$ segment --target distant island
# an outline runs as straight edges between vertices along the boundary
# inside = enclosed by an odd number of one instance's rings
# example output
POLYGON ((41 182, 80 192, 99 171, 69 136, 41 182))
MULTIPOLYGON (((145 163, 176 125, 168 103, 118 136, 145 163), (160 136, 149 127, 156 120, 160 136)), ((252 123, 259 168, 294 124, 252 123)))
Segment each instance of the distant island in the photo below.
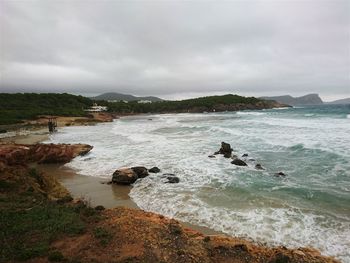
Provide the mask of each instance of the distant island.
POLYGON ((323 102, 321 98, 320 98, 318 94, 310 94, 299 97, 293 97, 289 95, 280 96, 266 97, 261 97, 262 99, 269 100, 273 100, 278 102, 281 103, 287 104, 292 106, 307 105, 319 105, 323 104, 323 102))
POLYGON ((326 104, 350 104, 350 98, 344 98, 346 99, 341 99, 329 102, 323 102, 326 104))
POLYGON ((293 97, 289 95, 265 97, 260 97, 261 99, 277 101, 277 102, 287 104, 293 106, 301 106, 312 105, 333 104, 349 104, 350 102, 350 98, 342 99, 334 101, 328 102, 326 102, 322 101, 322 100, 318 94, 308 94, 303 96, 297 97, 293 97))
POLYGON ((91 97, 92 100, 97 100, 116 101, 129 101, 127 102, 134 101, 148 101, 153 102, 162 101, 162 99, 154 96, 137 97, 137 96, 126 94, 119 93, 113 92, 109 92, 111 93, 104 93, 95 97, 91 97))

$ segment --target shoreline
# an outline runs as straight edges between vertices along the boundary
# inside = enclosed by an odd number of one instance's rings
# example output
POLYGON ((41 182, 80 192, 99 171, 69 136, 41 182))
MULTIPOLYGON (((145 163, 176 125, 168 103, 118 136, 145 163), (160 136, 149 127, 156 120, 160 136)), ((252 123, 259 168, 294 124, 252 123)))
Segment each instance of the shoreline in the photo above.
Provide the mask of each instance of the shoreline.
MULTIPOLYGON (((108 179, 82 175, 77 173, 75 170, 60 164, 38 164, 33 166, 41 171, 54 176, 71 194, 75 198, 83 198, 94 206, 101 205, 107 208, 126 207, 144 211, 133 202, 128 194, 132 188, 132 186, 124 186, 113 184, 109 185, 105 183, 109 180, 108 179)), ((30 130, 28 134, 22 135, 15 135, 11 137, 0 138, 0 143, 32 144, 40 143, 49 139, 50 134, 47 129, 42 129, 30 130)), ((198 231, 206 235, 228 235, 226 234, 207 227, 193 224, 178 220, 184 227, 198 231)), ((125 115, 117 118, 126 117, 135 115, 125 115)), ((57 128, 64 128, 66 125, 61 125, 57 128)))
MULTIPOLYGON (((79 174, 74 170, 68 167, 62 165, 52 164, 41 164, 39 165, 35 165, 35 168, 42 172, 52 175, 69 191, 74 198, 81 198, 85 200, 93 206, 101 205, 109 209, 119 207, 125 207, 145 211, 140 208, 132 200, 128 194, 132 188, 132 186, 128 186, 112 184, 107 184, 108 179, 83 175, 79 174)), ((196 225, 184 221, 178 220, 185 228, 189 228, 200 232, 206 235, 228 235, 204 226, 196 225)))
MULTIPOLYGON (((144 210, 140 209, 131 199, 128 194, 133 186, 124 186, 103 184, 100 182, 104 182, 108 180, 107 178, 102 178, 80 175, 74 170, 64 166, 65 165, 35 165, 34 167, 43 172, 55 177, 71 194, 75 198, 84 198, 87 202, 93 206, 102 205, 107 208, 118 208, 123 207, 132 208, 143 212, 144 210)), ((49 133, 39 134, 31 133, 27 135, 17 136, 12 140, 16 143, 23 143, 34 144, 49 138, 49 133)), ((218 232, 208 228, 190 224, 185 222, 180 222, 182 227, 198 231, 206 235, 220 235, 235 238, 234 236, 230 236, 221 232, 218 232)), ((239 238, 243 240, 252 242, 252 240, 239 238)), ((254 241, 253 244, 258 245, 262 245, 254 241)))

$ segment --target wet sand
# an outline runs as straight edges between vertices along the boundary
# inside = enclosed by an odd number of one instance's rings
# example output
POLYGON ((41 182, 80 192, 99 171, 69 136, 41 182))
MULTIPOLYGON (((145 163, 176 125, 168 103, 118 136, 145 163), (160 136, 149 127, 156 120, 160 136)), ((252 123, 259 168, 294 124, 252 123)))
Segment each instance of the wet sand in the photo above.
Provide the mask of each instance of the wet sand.
MULTIPOLYGON (((122 206, 136 209, 140 209, 130 198, 128 194, 133 186, 122 186, 113 184, 107 185, 108 179, 94 177, 77 174, 74 170, 64 166, 53 164, 42 164, 35 167, 40 171, 45 172, 54 176, 67 188, 74 198, 82 198, 89 202, 93 206, 101 205, 107 208, 114 208, 118 206, 122 206)), ((181 222, 185 227, 193 229, 208 235, 211 235, 224 234, 205 227, 195 225, 185 222, 181 222)))
POLYGON ((90 176, 86 176, 78 174, 73 170, 64 166, 55 165, 49 164, 38 165, 37 169, 44 172, 56 177, 69 191, 73 197, 78 198, 82 198, 86 200, 93 206, 102 205, 107 208, 112 208, 118 206, 124 206, 132 208, 138 208, 136 204, 132 201, 128 195, 132 186, 109 185, 105 183, 109 180, 107 179, 94 177, 90 176))

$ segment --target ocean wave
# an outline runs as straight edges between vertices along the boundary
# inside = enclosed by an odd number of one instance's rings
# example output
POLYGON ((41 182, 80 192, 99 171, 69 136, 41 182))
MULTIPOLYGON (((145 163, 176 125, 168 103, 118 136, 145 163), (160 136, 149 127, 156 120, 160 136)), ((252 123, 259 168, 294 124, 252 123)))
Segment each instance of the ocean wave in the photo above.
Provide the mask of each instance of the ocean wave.
POLYGON ((266 113, 264 112, 246 111, 239 111, 235 114, 242 115, 250 115, 259 116, 266 115, 266 113))
POLYGON ((273 108, 273 110, 287 110, 291 108, 289 107, 275 107, 277 108, 273 108))
POLYGON ((252 239, 255 241, 266 243, 270 245, 284 245, 291 248, 303 246, 309 246, 318 248, 327 255, 332 255, 344 260, 350 258, 350 254, 348 251, 348 237, 350 234, 350 225, 349 221, 325 218, 320 215, 313 214, 309 212, 294 208, 275 208, 237 209, 233 210, 216 207, 211 207, 199 199, 189 194, 164 195, 159 189, 148 186, 147 192, 143 188, 142 183, 138 183, 132 190, 130 194, 131 198, 137 203, 139 207, 145 210, 160 213, 174 218, 210 228, 234 236, 252 239), (332 226, 338 224, 337 230, 332 226), (323 238, 327 235, 327 239, 323 238))

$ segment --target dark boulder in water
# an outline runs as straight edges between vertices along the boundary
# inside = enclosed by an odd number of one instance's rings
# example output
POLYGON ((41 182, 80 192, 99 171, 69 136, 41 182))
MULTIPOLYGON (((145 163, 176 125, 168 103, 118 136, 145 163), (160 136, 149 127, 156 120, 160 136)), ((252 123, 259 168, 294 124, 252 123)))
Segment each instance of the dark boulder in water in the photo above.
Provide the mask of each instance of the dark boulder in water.
POLYGON ((168 181, 167 183, 179 183, 180 179, 178 177, 174 176, 169 176, 167 177, 168 181))
POLYGON ((175 174, 170 173, 166 173, 162 175, 162 177, 166 177, 168 181, 165 183, 179 183, 180 179, 176 176, 175 175, 175 174))
POLYGON ((157 167, 153 167, 149 169, 148 172, 153 173, 159 173, 160 171, 161 170, 157 167))
POLYGON ((210 155, 207 157, 212 158, 216 158, 215 155, 210 155))
POLYGON ((234 164, 238 166, 247 166, 247 165, 244 161, 237 158, 235 159, 230 163, 233 164, 234 164))
POLYGON ((232 151, 233 151, 230 145, 230 144, 223 142, 221 143, 221 147, 219 151, 215 152, 215 154, 223 154, 225 158, 230 158, 232 155, 232 151))
POLYGON ((149 175, 148 171, 146 167, 139 166, 137 167, 131 167, 132 170, 137 174, 138 178, 144 178, 148 176, 149 175))
POLYGON ((130 168, 127 168, 123 169, 119 169, 114 172, 112 178, 112 182, 116 184, 129 185, 135 182, 138 178, 138 176, 134 170, 130 168))
POLYGON ((264 169, 261 164, 256 164, 255 167, 255 169, 260 170, 264 170, 264 169))
POLYGON ((248 157, 248 154, 246 153, 241 156, 243 157, 248 157))
POLYGON ((286 174, 282 172, 277 172, 279 173, 275 173, 274 176, 277 177, 286 177, 287 175, 286 174))

